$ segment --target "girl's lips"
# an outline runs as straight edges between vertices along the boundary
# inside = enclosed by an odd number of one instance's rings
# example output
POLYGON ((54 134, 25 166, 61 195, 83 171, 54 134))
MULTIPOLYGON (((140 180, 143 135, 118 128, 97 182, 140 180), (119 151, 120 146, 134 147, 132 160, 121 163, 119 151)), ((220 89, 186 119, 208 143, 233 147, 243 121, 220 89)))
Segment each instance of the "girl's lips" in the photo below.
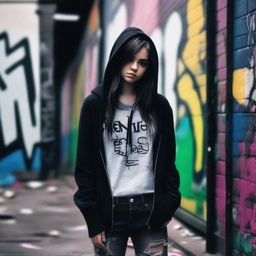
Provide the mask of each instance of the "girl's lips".
POLYGON ((127 73, 127 76, 135 78, 133 77, 136 77, 136 75, 131 73, 127 73))

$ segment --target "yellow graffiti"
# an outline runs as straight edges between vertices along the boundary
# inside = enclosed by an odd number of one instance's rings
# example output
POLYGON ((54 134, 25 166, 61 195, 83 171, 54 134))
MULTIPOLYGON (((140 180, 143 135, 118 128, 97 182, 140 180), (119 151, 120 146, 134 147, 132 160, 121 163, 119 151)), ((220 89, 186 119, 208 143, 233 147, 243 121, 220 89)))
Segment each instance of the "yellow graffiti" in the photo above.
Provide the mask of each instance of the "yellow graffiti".
MULTIPOLYGON (((204 28, 205 24, 204 15, 203 5, 202 4, 203 0, 189 0, 187 6, 187 15, 188 31, 188 35, 189 39, 190 39, 197 35, 201 35, 200 34, 204 28)), ((205 31, 202 32, 205 33, 205 31)))
MULTIPOLYGON (((181 202, 181 208, 185 209, 191 212, 195 213, 197 209, 197 204, 198 204, 196 200, 194 199, 190 199, 182 197, 181 202)), ((207 216, 207 203, 205 199, 203 202, 203 219, 206 220, 207 216)))
POLYGON ((180 78, 177 86, 179 98, 187 105, 191 117, 195 141, 195 164, 194 168, 196 172, 202 171, 204 149, 203 151, 203 145, 204 131, 205 129, 203 120, 202 105, 206 103, 206 79, 205 68, 202 63, 205 63, 206 57, 206 39, 205 22, 203 4, 202 6, 203 0, 189 0, 187 6, 187 19, 188 27, 187 29, 188 39, 182 53, 182 60, 179 60, 179 66, 178 64, 179 71, 183 70, 183 65, 189 72, 185 72, 180 78))
POLYGON ((188 10, 193 10, 195 8, 200 5, 201 7, 203 0, 190 0, 187 5, 188 6, 188 10))
POLYGON ((197 92, 194 90, 193 86, 193 82, 191 78, 188 74, 184 74, 178 83, 178 93, 182 101, 186 102, 186 103, 188 107, 191 115, 193 125, 195 138, 195 143, 196 149, 195 147, 196 155, 195 169, 197 173, 198 172, 201 171, 202 167, 203 147, 202 148, 203 142, 203 133, 204 125, 202 117, 202 112, 197 92))
POLYGON ((207 204, 206 199, 203 204, 203 217, 205 221, 207 217, 207 204))
POLYGON ((185 69, 184 63, 179 59, 177 61, 177 69, 178 75, 182 75, 180 74, 184 73, 185 69))
POLYGON ((73 104, 72 113, 72 120, 71 125, 72 129, 76 129, 79 121, 79 114, 81 109, 81 105, 83 101, 84 95, 84 76, 85 78, 84 69, 85 71, 84 64, 84 60, 83 60, 79 67, 78 72, 73 84, 73 88, 72 106, 73 104))
POLYGON ((191 4, 188 4, 188 9, 189 7, 190 13, 188 15, 188 19, 191 24, 194 23, 199 20, 203 20, 204 13, 203 9, 201 5, 201 3, 199 3, 199 5, 195 7, 191 7, 191 4))
MULTIPOLYGON (((250 81, 245 81, 247 80, 245 79, 250 80, 250 76, 248 73, 248 69, 244 68, 243 69, 239 69, 234 71, 233 74, 233 96, 239 104, 246 104, 246 84, 250 83, 250 81)), ((252 78, 253 80, 253 77, 252 78)))
POLYGON ((204 12, 202 4, 202 0, 197 2, 198 6, 194 9, 194 1, 189 1, 187 9, 188 34, 188 40, 184 49, 182 56, 183 60, 185 60, 185 63, 188 68, 195 76, 197 82, 200 89, 200 94, 202 102, 205 103, 206 101, 206 76, 204 67, 202 64, 206 58, 206 32, 204 28, 205 25, 204 12))
POLYGON ((191 212, 196 212, 196 200, 194 199, 189 199, 182 197, 181 202, 181 207, 191 212))

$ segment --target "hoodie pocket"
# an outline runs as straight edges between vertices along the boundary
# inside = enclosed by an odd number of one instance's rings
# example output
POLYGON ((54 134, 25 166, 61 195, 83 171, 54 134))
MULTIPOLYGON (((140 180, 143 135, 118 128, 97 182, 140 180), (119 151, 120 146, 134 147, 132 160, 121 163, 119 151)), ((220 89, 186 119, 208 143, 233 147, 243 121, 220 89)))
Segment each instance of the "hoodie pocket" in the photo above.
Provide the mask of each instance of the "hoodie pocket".
POLYGON ((177 195, 170 196, 163 195, 158 198, 155 201, 154 209, 149 224, 153 227, 158 227, 163 225, 166 221, 171 220, 177 208, 179 207, 180 203, 180 197, 181 196, 177 195))

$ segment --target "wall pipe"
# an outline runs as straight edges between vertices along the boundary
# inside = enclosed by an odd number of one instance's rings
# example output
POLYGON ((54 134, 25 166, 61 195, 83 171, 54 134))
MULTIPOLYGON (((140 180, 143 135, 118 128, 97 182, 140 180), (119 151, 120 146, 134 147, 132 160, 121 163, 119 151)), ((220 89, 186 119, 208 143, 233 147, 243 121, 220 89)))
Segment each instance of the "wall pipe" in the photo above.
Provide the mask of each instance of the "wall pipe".
POLYGON ((217 88, 215 79, 216 75, 216 61, 215 63, 216 54, 216 1, 212 1, 208 0, 206 3, 206 15, 207 13, 206 22, 207 60, 206 64, 207 78, 207 115, 206 119, 207 131, 207 138, 206 136, 207 144, 206 162, 207 166, 206 168, 207 182, 207 196, 206 194, 207 203, 206 242, 206 251, 210 253, 215 253, 216 247, 216 242, 214 234, 215 230, 216 215, 215 206, 215 202, 216 174, 216 167, 215 152, 217 124, 216 118, 217 94, 217 88))
POLYGON ((232 92, 233 76, 233 31, 234 9, 234 1, 227 1, 227 39, 226 43, 227 55, 226 54, 227 62, 227 75, 226 98, 226 140, 225 144, 226 150, 226 171, 225 169, 226 177, 226 220, 225 235, 226 239, 225 244, 225 255, 232 255, 233 246, 232 223, 232 209, 233 203, 232 205, 233 185, 233 176, 232 172, 233 168, 232 161, 233 154, 232 150, 233 140, 233 96, 232 92))

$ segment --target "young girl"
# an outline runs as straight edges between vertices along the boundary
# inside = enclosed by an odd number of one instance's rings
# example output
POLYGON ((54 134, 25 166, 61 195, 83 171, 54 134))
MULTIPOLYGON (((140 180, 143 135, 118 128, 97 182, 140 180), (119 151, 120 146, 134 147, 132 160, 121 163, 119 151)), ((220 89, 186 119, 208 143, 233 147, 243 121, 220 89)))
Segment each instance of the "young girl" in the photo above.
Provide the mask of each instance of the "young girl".
POLYGON ((83 104, 80 117, 75 178, 78 188, 74 196, 74 200, 84 217, 88 227, 88 231, 95 250, 95 255, 106 255, 121 256, 125 255, 128 237, 132 239, 136 255, 167 255, 167 230, 166 226, 180 204, 179 177, 175 164, 175 141, 172 110, 167 100, 157 93, 158 63, 157 51, 151 39, 140 29, 133 27, 129 27, 122 32, 114 43, 104 75, 103 85, 93 90, 91 95, 86 98, 83 104))

